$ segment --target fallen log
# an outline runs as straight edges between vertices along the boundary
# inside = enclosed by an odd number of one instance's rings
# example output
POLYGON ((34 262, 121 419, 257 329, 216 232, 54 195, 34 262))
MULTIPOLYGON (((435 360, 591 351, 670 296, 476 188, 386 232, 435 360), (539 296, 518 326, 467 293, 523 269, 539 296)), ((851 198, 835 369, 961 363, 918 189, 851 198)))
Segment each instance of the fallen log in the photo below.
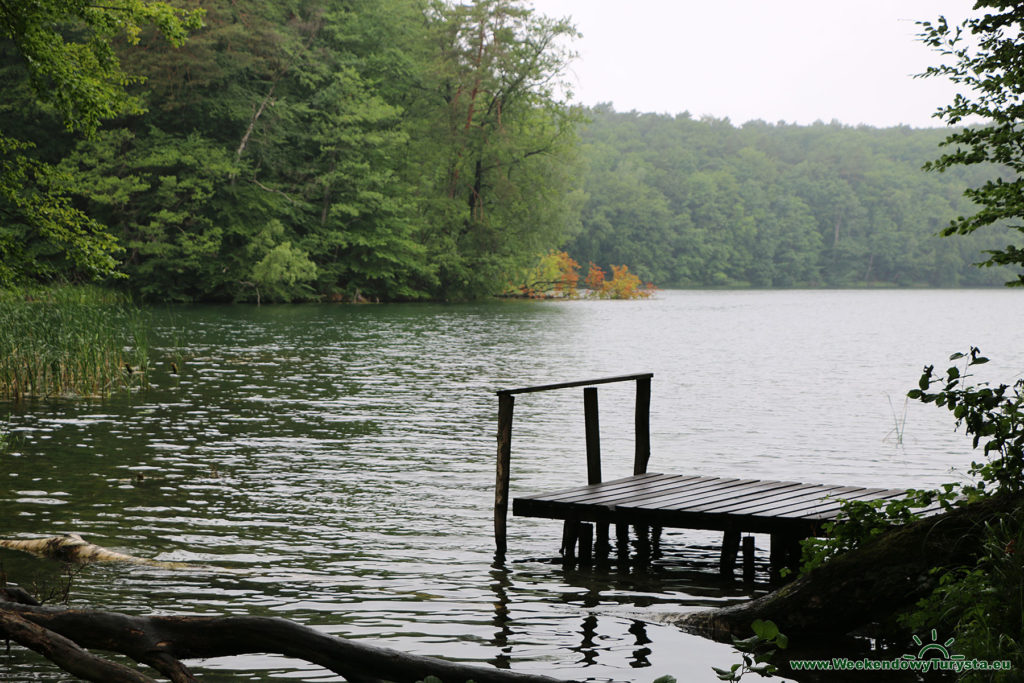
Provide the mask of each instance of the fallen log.
POLYGON ((235 569, 192 564, 181 562, 170 562, 148 559, 113 551, 91 543, 76 533, 71 533, 60 536, 32 539, 0 539, 0 547, 25 552, 40 557, 74 564, 101 563, 124 563, 174 569, 199 569, 233 573, 240 571, 235 569))
POLYGON ((137 683, 146 683, 152 680, 136 671, 118 663, 106 660, 87 652, 71 640, 50 631, 17 614, 0 609, 0 632, 17 642, 36 651, 68 672, 89 681, 109 681, 137 683))
POLYGON ((931 592, 938 581, 933 568, 973 565, 982 547, 986 523, 1011 513, 1024 505, 1022 497, 998 496, 917 521, 882 534, 861 547, 838 556, 768 595, 743 603, 723 608, 661 619, 689 631, 726 643, 732 636, 746 637, 754 619, 772 620, 787 636, 811 639, 836 638, 872 623, 883 622, 931 592))
POLYGON ((0 633, 25 646, 40 652, 67 670, 87 680, 114 683, 148 681, 152 679, 131 669, 123 675, 105 671, 95 675, 90 668, 97 663, 82 659, 82 654, 95 658, 84 649, 118 652, 153 668, 175 683, 197 683, 195 678, 181 660, 259 653, 276 653, 314 663, 357 683, 384 681, 412 683, 432 674, 446 683, 459 683, 470 680, 480 683, 558 683, 556 679, 415 655, 334 636, 284 619, 271 617, 134 616, 112 612, 27 605, 13 602, 0 602, 0 633), (62 660, 49 654, 62 647, 62 660), (30 624, 40 630, 27 632, 24 623, 30 624), (81 652, 76 652, 63 641, 69 642, 81 652))
POLYGON ((175 565, 180 563, 166 563, 133 556, 109 550, 85 541, 80 535, 72 533, 58 536, 34 539, 0 539, 0 547, 25 552, 41 557, 65 562, 83 564, 93 562, 119 562, 160 566, 175 565))

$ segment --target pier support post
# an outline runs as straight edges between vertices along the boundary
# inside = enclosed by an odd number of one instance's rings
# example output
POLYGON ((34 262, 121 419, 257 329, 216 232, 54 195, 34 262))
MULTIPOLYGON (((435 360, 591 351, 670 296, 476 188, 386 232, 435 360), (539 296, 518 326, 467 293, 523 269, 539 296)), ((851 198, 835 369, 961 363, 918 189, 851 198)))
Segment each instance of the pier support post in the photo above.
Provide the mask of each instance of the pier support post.
POLYGON ((581 566, 587 566, 591 565, 593 557, 592 549, 593 545, 593 525, 589 523, 578 523, 578 540, 579 548, 578 557, 581 566))
POLYGON ((720 564, 720 574, 722 577, 731 578, 733 574, 734 568, 739 546, 740 538, 740 532, 737 530, 726 530, 723 535, 720 564))
POLYGON ((745 583, 753 583, 755 576, 755 544, 753 536, 749 535, 743 538, 742 548, 743 550, 743 579, 745 583))
POLYGON ((576 556, 576 547, 579 534, 579 530, 580 524, 578 520, 566 519, 563 524, 563 534, 561 551, 563 556, 563 563, 574 563, 576 556))
POLYGON ((771 574, 771 581, 776 582, 782 580, 781 569, 787 568, 794 572, 799 569, 801 554, 800 537, 795 535, 782 533, 772 533, 771 538, 770 556, 771 574))
POLYGON ((506 531, 510 474, 511 439, 514 404, 514 396, 510 394, 499 394, 496 478, 494 514, 494 526, 497 560, 502 561, 507 550, 507 538, 506 531))
POLYGON ((617 553, 621 559, 623 557, 628 557, 629 549, 629 523, 619 522, 615 524, 616 530, 616 539, 617 553))

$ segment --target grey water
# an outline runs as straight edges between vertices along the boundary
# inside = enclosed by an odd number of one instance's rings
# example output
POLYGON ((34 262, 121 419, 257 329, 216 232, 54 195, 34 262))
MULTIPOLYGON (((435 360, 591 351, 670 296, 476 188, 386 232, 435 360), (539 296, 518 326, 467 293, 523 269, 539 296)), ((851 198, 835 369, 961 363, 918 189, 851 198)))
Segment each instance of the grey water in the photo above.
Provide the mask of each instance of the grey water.
MULTIPOLYGON (((492 519, 497 389, 653 371, 650 470, 896 487, 921 487, 961 478, 975 455, 946 410, 904 401, 926 363, 944 369, 949 355, 976 345, 992 360, 979 380, 1012 383, 1024 373, 1024 293, 1011 290, 873 291, 663 291, 643 301, 500 301, 471 304, 201 306, 154 309, 151 388, 102 400, 0 404, 0 422, 10 434, 9 451, 0 456, 0 537, 30 537, 75 532, 102 546, 143 557, 204 566, 193 570, 117 565, 88 565, 75 576, 71 603, 135 613, 249 614, 287 617, 330 633, 412 652, 567 678, 646 683, 668 673, 686 681, 717 680, 710 668, 739 661, 730 647, 685 634, 660 620, 662 615, 726 604, 765 590, 763 565, 754 589, 717 579, 717 536, 709 532, 665 532, 662 557, 652 568, 606 572, 566 569, 556 561, 561 527, 556 521, 510 518, 508 562, 494 566, 492 519)), ((512 446, 512 495, 585 483, 582 389, 519 396, 512 446)), ((632 460, 633 387, 605 384, 599 390, 605 478, 629 474, 632 460)), ((312 665, 268 654, 190 662, 205 680, 341 680, 312 665)), ((0 680, 69 680, 31 652, 0 653, 0 680)), ((59 567, 12 551, 0 551, 9 580, 56 581, 59 567)), ((757 538, 762 566, 768 540, 757 538)))

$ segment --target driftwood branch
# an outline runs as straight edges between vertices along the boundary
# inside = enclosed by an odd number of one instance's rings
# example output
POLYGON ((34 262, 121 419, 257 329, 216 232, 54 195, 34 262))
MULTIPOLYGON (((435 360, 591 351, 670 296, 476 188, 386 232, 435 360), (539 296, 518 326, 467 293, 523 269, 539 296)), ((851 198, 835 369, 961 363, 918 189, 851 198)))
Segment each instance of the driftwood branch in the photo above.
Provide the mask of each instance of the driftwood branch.
POLYGON ((113 683, 152 680, 124 666, 125 671, 90 669, 96 658, 82 649, 117 652, 151 666, 177 683, 196 680, 179 661, 253 653, 276 653, 314 663, 354 681, 377 681, 414 682, 432 674, 449 683, 472 680, 478 683, 556 683, 556 679, 414 655, 337 637, 284 619, 267 617, 156 616, 142 617, 103 611, 46 607, 0 601, 0 633, 47 656, 63 668, 87 680, 113 683), (82 652, 92 659, 82 659, 82 652))
MULTIPOLYGON (((180 562, 168 562, 138 557, 110 550, 88 542, 79 535, 73 533, 60 536, 32 539, 0 539, 0 547, 24 552, 45 558, 73 564, 102 563, 124 563, 174 569, 211 569, 221 572, 235 572, 239 570, 227 568, 203 566, 180 562)), ((0 593, 0 601, 4 597, 0 593)))
POLYGON ((104 681, 134 683, 152 683, 153 679, 123 665, 103 659, 84 650, 72 640, 55 633, 15 613, 0 608, 0 632, 16 642, 37 652, 72 674, 89 681, 104 681))
POLYGON ((839 556, 768 595, 737 605, 664 620, 683 628, 717 640, 728 641, 731 636, 749 636, 750 624, 756 619, 771 619, 786 634, 810 639, 835 638, 872 623, 884 623, 892 616, 910 607, 933 590, 937 577, 931 570, 936 567, 954 567, 974 564, 984 541, 986 523, 1004 516, 1019 508, 1024 502, 1020 497, 1000 496, 917 521, 883 534, 862 547, 839 556))
POLYGON ((0 539, 0 547, 29 553, 41 557, 70 563, 81 564, 93 562, 119 562, 144 565, 161 565, 171 564, 137 557, 109 550, 85 541, 79 534, 66 534, 61 536, 33 539, 0 539))

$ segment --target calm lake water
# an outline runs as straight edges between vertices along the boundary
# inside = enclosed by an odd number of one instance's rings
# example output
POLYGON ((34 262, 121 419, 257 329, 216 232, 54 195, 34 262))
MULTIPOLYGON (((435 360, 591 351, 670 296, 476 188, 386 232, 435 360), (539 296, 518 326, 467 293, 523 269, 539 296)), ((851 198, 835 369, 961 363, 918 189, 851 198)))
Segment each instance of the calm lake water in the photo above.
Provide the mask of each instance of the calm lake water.
MULTIPOLYGON (((663 558, 650 570, 614 572, 567 571, 556 562, 560 523, 510 518, 509 563, 493 567, 492 521, 497 389, 638 372, 653 372, 651 470, 886 486, 921 486, 949 481, 970 463, 970 446, 944 410, 903 402, 926 363, 943 367, 950 354, 976 344, 994 361, 984 368, 992 380, 1011 382, 1024 370, 1024 291, 827 291, 661 292, 649 301, 499 302, 463 305, 196 307, 156 309, 151 390, 101 401, 0 404, 0 416, 12 434, 11 452, 0 457, 0 536, 26 537, 75 532, 98 544, 138 556, 236 569, 235 573, 128 566, 88 566, 76 578, 73 603, 134 612, 279 615, 340 635, 414 652, 569 678, 648 682, 667 673, 687 681, 717 680, 709 668, 738 661, 730 649, 655 622, 657 615, 744 600, 750 593, 717 580, 717 535, 703 532, 665 532, 663 558)), ((513 440, 512 495, 585 482, 581 388, 518 397, 513 440)), ((600 388, 605 478, 628 474, 631 467, 633 386, 627 383, 600 388)), ((249 656, 194 663, 207 680, 340 680, 317 667, 275 656, 249 656)), ((0 655, 0 680, 61 680, 59 672, 28 652, 0 655)), ((49 563, 1 550, 0 559, 11 580, 59 573, 49 563)), ((758 537, 759 562, 766 562, 767 539, 758 537)))

